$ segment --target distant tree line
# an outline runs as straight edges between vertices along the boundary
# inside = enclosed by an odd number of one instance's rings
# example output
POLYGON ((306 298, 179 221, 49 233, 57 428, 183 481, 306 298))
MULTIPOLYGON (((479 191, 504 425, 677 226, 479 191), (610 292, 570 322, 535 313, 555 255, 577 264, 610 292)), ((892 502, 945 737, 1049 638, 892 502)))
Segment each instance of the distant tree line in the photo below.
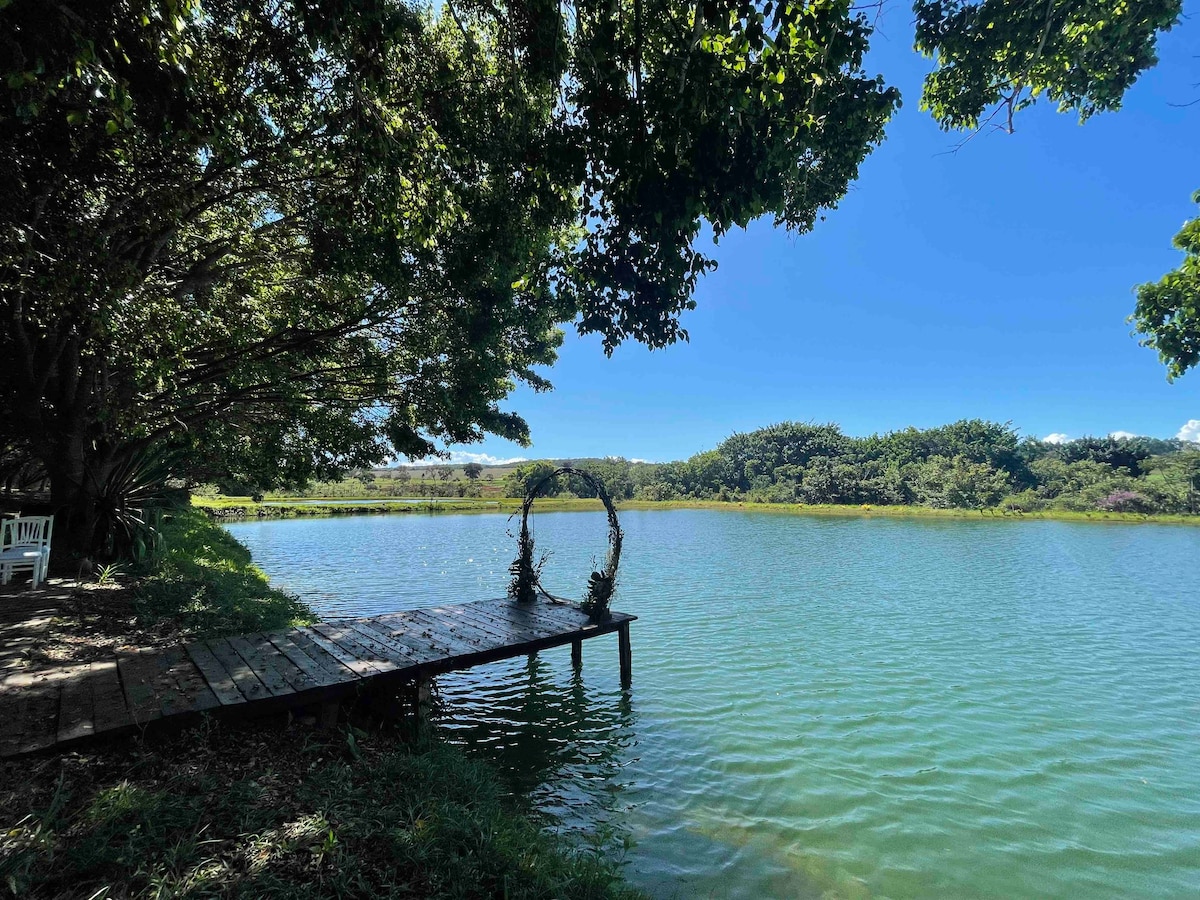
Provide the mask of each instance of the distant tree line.
MULTIPOLYGON (((1197 514, 1200 510, 1200 446, 1190 442, 1139 437, 1085 437, 1060 444, 1020 437, 1011 425, 973 419, 929 429, 912 428, 860 438, 845 435, 837 425, 786 422, 729 437, 715 448, 679 462, 635 464, 620 458, 574 461, 603 479, 614 498, 659 501, 695 499, 779 503, 880 505, 920 505, 936 508, 1001 508, 1025 513, 1048 509, 1197 514)), ((555 467, 553 462, 539 461, 522 465, 506 476, 505 492, 518 497, 555 467)), ((553 486, 546 494, 591 496, 590 488, 577 478, 553 486)))

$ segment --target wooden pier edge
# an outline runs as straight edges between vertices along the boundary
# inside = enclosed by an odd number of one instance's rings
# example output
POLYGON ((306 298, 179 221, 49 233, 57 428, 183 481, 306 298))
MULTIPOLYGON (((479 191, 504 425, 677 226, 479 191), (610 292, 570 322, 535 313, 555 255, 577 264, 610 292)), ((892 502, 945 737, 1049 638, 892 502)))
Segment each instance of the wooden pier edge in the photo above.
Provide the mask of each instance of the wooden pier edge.
POLYGON ((617 632, 621 685, 631 686, 630 625, 637 617, 615 611, 605 620, 593 621, 575 605, 539 603, 525 605, 499 599, 320 623, 316 626, 118 653, 111 659, 53 669, 15 672, 0 680, 0 758, 73 747, 89 741, 192 727, 209 716, 231 720, 308 709, 324 727, 336 724, 340 704, 392 695, 406 684, 415 689, 418 722, 429 710, 429 682, 434 676, 570 644, 573 668, 580 670, 583 640, 617 632))

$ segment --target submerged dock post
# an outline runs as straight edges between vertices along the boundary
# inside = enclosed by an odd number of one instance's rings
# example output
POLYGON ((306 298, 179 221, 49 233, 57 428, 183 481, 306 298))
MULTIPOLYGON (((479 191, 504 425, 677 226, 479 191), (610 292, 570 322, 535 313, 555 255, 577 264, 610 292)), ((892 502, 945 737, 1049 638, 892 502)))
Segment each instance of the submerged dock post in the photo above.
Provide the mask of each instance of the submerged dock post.
POLYGON ((415 730, 418 735, 423 734, 429 726, 432 708, 432 677, 421 673, 416 679, 413 685, 413 709, 415 730))
POLYGON ((620 674, 622 687, 629 687, 631 683, 631 667, 632 669, 629 623, 624 621, 618 627, 620 666, 620 674))
POLYGON ((582 667, 582 640, 577 640, 572 641, 571 650, 571 659, 573 669, 577 670, 582 667))

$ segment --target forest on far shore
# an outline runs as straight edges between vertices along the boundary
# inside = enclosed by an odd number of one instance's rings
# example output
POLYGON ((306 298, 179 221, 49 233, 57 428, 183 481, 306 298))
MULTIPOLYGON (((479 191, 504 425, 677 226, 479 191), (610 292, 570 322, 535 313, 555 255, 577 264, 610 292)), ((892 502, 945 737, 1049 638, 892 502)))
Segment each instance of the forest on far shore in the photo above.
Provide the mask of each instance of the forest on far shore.
MULTIPOLYGON (((1144 437, 1084 437, 1059 444, 1021 437, 1011 425, 974 419, 928 429, 913 428, 865 437, 847 436, 837 425, 786 422, 731 436, 714 448, 681 461, 662 463, 633 462, 619 457, 530 461, 507 466, 454 465, 416 466, 356 473, 341 481, 312 484, 304 497, 519 497, 558 465, 573 464, 600 476, 615 499, 651 501, 706 500, 745 502, 865 505, 919 505, 933 508, 1002 509, 1025 512, 1049 510, 1182 514, 1200 514, 1200 443, 1144 437)), ((595 496, 581 479, 561 478, 543 489, 543 495, 563 498, 595 496)))
MULTIPOLYGON (((604 479, 614 497, 657 501, 688 499, 817 504, 920 505, 935 508, 1001 508, 1023 511, 1058 510, 1190 514, 1200 513, 1200 444, 1143 437, 1086 437, 1058 444, 1020 437, 1011 425, 974 419, 928 429, 912 428, 860 438, 845 435, 837 425, 787 422, 728 437, 715 448, 682 461, 659 464, 631 463, 621 459, 589 460, 584 464, 604 479)), ((505 483, 510 495, 520 495, 551 464, 535 461, 512 470, 505 483)), ((587 496, 586 485, 572 481, 561 490, 587 496)))

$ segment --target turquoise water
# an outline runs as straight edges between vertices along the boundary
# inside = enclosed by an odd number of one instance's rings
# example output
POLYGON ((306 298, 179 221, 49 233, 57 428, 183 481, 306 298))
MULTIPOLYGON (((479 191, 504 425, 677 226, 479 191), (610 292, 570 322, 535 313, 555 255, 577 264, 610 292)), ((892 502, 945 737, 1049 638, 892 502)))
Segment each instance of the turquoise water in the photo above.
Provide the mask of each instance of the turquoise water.
MULTIPOLYGON (((569 831, 614 847, 629 840, 627 876, 659 897, 1200 897, 1200 529, 1177 526, 803 517, 736 511, 675 510, 623 512, 627 535, 616 608, 640 615, 632 630, 634 685, 629 695, 619 689, 615 637, 585 642, 583 675, 573 676, 566 648, 441 678, 444 732, 490 759, 569 831)), ((516 547, 506 515, 444 515, 251 522, 229 526, 276 583, 299 593, 326 614, 369 613, 501 595, 516 547)), ((576 596, 606 545, 603 517, 590 512, 537 515, 537 546, 553 552, 544 581, 551 592, 576 596)))

